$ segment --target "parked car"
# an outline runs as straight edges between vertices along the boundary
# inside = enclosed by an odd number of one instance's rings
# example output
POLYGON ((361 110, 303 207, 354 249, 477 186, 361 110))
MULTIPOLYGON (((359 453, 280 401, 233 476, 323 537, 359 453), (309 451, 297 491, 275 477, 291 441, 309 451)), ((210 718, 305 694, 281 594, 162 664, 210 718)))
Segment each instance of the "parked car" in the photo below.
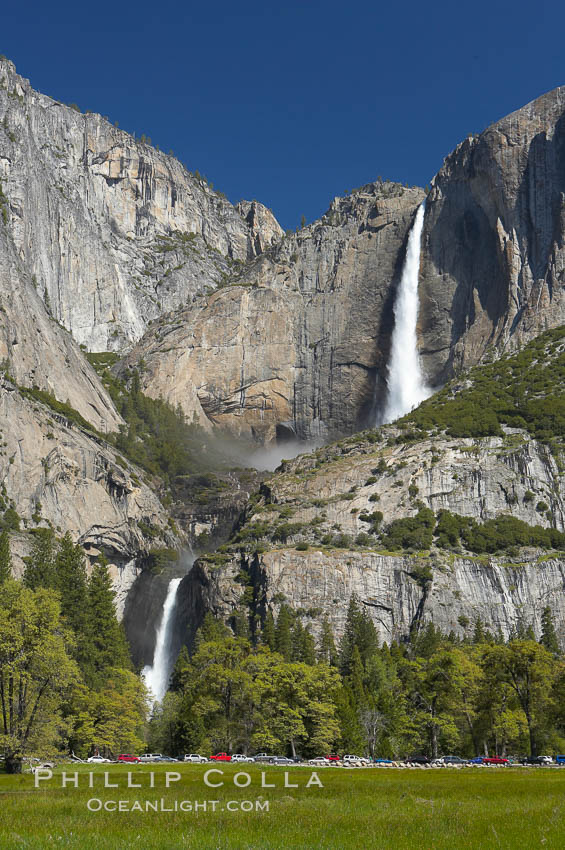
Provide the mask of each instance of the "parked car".
POLYGON ((110 759, 108 759, 98 755, 93 755, 95 756, 92 756, 87 759, 87 763, 110 763, 110 759))
POLYGON ((230 762, 231 760, 231 756, 224 752, 222 752, 211 756, 210 759, 211 760, 219 762, 219 761, 226 762, 230 762))
POLYGON ((350 754, 345 754, 342 759, 342 764, 367 764, 368 760, 362 757, 356 755, 350 754))
POLYGON ((482 757, 482 763, 487 765, 504 766, 508 766, 510 763, 508 758, 496 757, 482 757))
MULTIPOLYGON (((375 764, 393 764, 393 762, 391 759, 383 758, 375 758, 374 761, 375 764)), ((370 763, 365 759, 360 760, 364 763, 370 763)))
POLYGON ((152 762, 162 759, 162 754, 157 754, 145 753, 140 756, 139 759, 142 762, 152 762))
POLYGON ((231 756, 231 760, 232 762, 241 763, 247 763, 252 762, 255 760, 253 758, 242 754, 235 754, 231 756))
POLYGON ((417 756, 412 756, 405 759, 405 763, 410 764, 430 764, 431 762, 430 758, 426 756, 422 755, 415 755, 417 756))
POLYGON ((329 754, 324 757, 331 763, 336 763, 340 761, 340 756, 337 754, 329 754))
POLYGON ((329 765, 330 763, 327 758, 323 757, 316 757, 314 758, 309 760, 308 764, 319 765, 329 765))
POLYGON ((264 752, 257 753, 254 757, 255 762, 267 762, 274 757, 264 752))
POLYGON ((283 756, 273 756, 269 759, 269 763, 275 765, 287 765, 294 764, 293 759, 283 756))
POLYGON ((449 765, 466 764, 468 761, 457 756, 444 756, 434 760, 434 763, 444 765, 449 765))
POLYGON ((141 761, 140 757, 134 755, 128 754, 119 754, 117 761, 123 763, 140 763, 141 761))
POLYGON ((525 757, 520 759, 520 763, 524 765, 543 765, 552 764, 553 760, 548 756, 537 756, 535 757, 525 757))
POLYGON ((467 761, 468 764, 483 764, 483 757, 476 757, 467 761))
POLYGON ((556 755, 555 758, 555 763, 559 765, 565 765, 565 755, 556 755))
POLYGON ((207 758, 198 754, 186 754, 184 757, 184 762, 197 763, 205 763, 209 760, 207 758))

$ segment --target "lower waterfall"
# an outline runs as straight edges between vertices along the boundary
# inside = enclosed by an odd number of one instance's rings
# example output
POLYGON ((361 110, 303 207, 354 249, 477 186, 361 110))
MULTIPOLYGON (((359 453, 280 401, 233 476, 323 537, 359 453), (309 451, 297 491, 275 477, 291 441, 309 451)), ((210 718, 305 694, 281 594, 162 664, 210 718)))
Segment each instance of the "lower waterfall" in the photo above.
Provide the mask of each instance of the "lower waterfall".
POLYGON ((167 592, 163 606, 161 619, 158 628, 152 666, 143 667, 142 676, 149 691, 152 701, 161 702, 168 688, 169 677, 175 660, 172 656, 171 649, 174 615, 177 599, 177 592, 183 577, 172 578, 168 586, 167 592))
POLYGON ((425 202, 418 209, 408 240, 405 260, 394 306, 394 325, 388 370, 386 403, 384 411, 378 418, 378 424, 390 423, 406 414, 431 394, 431 390, 426 386, 422 375, 418 351, 416 330, 419 304, 418 287, 421 241, 424 220, 425 202))

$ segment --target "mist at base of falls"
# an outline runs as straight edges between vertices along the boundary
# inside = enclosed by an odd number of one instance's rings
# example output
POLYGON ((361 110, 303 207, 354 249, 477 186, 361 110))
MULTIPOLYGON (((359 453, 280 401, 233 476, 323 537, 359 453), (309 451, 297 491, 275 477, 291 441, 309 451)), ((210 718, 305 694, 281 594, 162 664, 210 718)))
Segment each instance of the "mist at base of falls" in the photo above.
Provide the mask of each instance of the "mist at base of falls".
POLYGON ((302 454, 310 452, 318 448, 324 444, 323 441, 309 441, 289 440, 272 446, 268 446, 257 449, 246 457, 246 462, 251 466, 259 471, 274 471, 280 464, 284 460, 290 460, 302 454))
POLYGON ((431 395, 432 390, 426 385, 422 374, 417 344, 417 323, 419 304, 418 287, 422 233, 424 220, 425 203, 418 208, 408 240, 404 264, 394 306, 394 325, 388 370, 387 385, 387 396, 384 410, 377 418, 377 424, 386 424, 394 421, 409 412, 431 395))

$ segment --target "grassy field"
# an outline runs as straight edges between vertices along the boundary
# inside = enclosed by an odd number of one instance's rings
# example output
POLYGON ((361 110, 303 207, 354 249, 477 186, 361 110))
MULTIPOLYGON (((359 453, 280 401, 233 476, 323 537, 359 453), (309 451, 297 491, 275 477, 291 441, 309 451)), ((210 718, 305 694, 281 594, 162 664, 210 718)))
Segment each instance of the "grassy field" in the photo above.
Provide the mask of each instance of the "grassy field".
MULTIPOLYGON (((88 788, 90 768, 79 767, 79 787, 61 788, 62 768, 55 769, 51 780, 41 782, 37 790, 32 775, 12 776, 0 774, 0 850, 12 848, 80 848, 84 850, 118 850, 135 846, 143 850, 158 848, 196 848, 203 850, 219 848, 273 849, 352 848, 417 848, 423 850, 430 848, 558 848, 565 847, 565 769, 467 769, 463 770, 319 769, 317 773, 324 787, 305 787, 311 772, 308 768, 289 768, 289 780, 300 787, 285 789, 283 768, 265 768, 266 781, 277 784, 275 788, 261 788, 261 767, 220 765, 225 775, 212 775, 213 781, 225 780, 224 787, 212 788, 205 786, 203 773, 213 765, 177 765, 132 767, 132 782, 141 783, 143 788, 128 788, 128 766, 93 766, 93 788, 88 788), (91 799, 130 808, 136 799, 145 810, 145 800, 163 800, 166 807, 173 808, 176 801, 207 802, 207 811, 88 811, 87 803, 91 799), (233 783, 234 774, 244 771, 252 778, 248 788, 237 788, 233 783), (181 772, 181 779, 165 787, 166 770, 181 772), (119 788, 104 788, 104 770, 108 770, 108 782, 118 783, 119 788), (256 800, 261 805, 268 801, 270 811, 255 811, 256 800), (241 801, 248 801, 253 811, 241 811, 241 801), (149 787, 151 770, 154 774, 154 788, 149 787), (228 804, 238 810, 228 811, 228 804)), ((74 773, 74 766, 66 766, 67 773, 74 773)))

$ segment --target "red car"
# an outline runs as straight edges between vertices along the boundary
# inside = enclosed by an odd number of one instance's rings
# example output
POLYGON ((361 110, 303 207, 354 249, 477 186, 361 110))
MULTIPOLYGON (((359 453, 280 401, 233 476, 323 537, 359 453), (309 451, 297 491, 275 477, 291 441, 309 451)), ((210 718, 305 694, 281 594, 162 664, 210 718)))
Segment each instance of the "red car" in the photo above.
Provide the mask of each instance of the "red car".
POLYGON ((482 757, 482 764, 499 765, 509 765, 510 761, 506 758, 496 757, 482 757))
POLYGON ((326 759, 331 763, 331 762, 335 763, 340 761, 340 756, 336 754, 330 754, 325 756, 326 759))
POLYGON ((219 761, 223 761, 227 762, 231 761, 231 756, 224 752, 223 752, 210 756, 211 760, 219 761))
POLYGON ((126 763, 140 763, 140 758, 136 756, 127 754, 122 754, 118 756, 117 762, 126 763))

